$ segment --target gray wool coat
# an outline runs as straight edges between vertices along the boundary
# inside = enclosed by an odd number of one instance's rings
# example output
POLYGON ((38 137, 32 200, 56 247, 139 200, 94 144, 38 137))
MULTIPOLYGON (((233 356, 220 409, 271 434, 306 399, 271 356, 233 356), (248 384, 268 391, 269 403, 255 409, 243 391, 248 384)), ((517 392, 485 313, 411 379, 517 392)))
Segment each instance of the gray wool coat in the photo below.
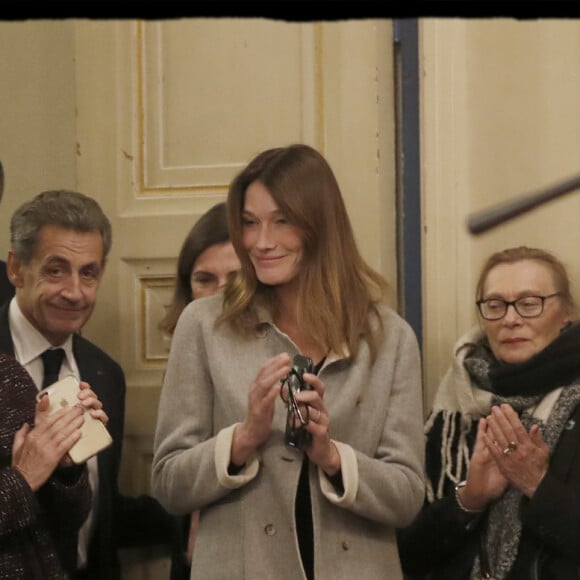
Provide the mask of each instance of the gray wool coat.
MULTIPOLYGON (((175 330, 159 406, 152 474, 152 492, 168 510, 182 515, 201 509, 201 518, 192 563, 192 578, 215 579, 305 579, 295 531, 294 507, 303 454, 284 445, 286 410, 281 400, 276 404, 272 436, 235 476, 228 474, 233 429, 246 415, 248 390, 261 365, 269 358, 282 352, 297 354, 297 346, 264 315, 254 337, 241 337, 226 324, 214 325, 223 303, 220 294, 191 302, 181 316, 175 330)), ((420 361, 416 337, 406 322, 386 306, 381 312, 386 332, 373 365, 365 342, 354 361, 329 355, 318 376, 325 384, 325 403, 329 411, 331 436, 341 456, 344 492, 339 493, 321 470, 311 463, 309 476, 314 533, 315 576, 317 580, 402 579, 394 529, 409 524, 422 506, 424 495, 424 448, 420 361)))

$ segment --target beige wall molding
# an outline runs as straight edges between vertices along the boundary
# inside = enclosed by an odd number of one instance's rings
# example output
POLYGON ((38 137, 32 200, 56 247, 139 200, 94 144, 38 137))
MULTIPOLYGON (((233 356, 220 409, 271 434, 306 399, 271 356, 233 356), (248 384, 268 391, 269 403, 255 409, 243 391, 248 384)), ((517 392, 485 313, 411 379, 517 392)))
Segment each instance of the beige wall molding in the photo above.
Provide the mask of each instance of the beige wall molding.
POLYGON ((520 245, 536 246, 553 251, 568 265, 573 282, 577 282, 580 269, 576 251, 580 243, 577 221, 580 214, 580 196, 566 196, 479 236, 471 236, 466 229, 467 218, 473 212, 557 182, 578 173, 580 154, 580 41, 580 24, 574 20, 545 20, 525 21, 499 19, 425 19, 421 21, 421 63, 422 190, 424 221, 424 252, 425 398, 429 404, 450 361, 453 343, 477 321, 473 293, 479 269, 488 255, 503 248, 520 245))

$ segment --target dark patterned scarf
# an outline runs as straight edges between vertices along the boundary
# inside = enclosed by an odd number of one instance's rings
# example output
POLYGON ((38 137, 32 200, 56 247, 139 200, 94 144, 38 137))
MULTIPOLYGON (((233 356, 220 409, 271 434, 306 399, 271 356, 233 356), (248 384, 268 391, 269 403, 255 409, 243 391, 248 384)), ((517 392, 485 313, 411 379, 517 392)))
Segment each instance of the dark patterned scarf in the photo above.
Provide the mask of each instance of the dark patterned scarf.
MULTIPOLYGON (((542 436, 549 448, 553 450, 571 414, 580 401, 580 324, 568 326, 553 342, 526 362, 513 364, 502 363, 494 358, 487 342, 480 332, 473 330, 457 345, 457 359, 442 383, 443 390, 437 396, 426 427, 428 435, 435 425, 438 431, 441 426, 441 453, 439 473, 430 473, 430 488, 427 493, 431 501, 443 495, 445 480, 456 482, 465 478, 471 450, 468 435, 479 418, 488 414, 491 406, 507 402, 517 411, 524 426, 528 430, 535 423, 540 423, 542 436), (529 413, 547 394, 561 387, 562 391, 545 424, 529 413)), ((493 580, 501 580, 506 577, 514 562, 521 534, 519 509, 523 494, 510 487, 503 497, 489 508, 486 544, 493 580)), ((471 575, 473 579, 480 578, 479 560, 477 558, 471 575)))

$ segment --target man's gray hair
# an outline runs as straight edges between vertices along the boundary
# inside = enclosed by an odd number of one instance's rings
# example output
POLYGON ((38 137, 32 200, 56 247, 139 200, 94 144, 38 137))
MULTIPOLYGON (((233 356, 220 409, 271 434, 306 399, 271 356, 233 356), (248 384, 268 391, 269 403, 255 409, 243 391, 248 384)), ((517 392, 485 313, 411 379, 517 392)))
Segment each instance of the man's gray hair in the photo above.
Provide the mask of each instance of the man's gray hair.
POLYGON ((10 237, 12 250, 20 261, 25 264, 30 263, 38 242, 40 230, 47 226, 55 226, 78 232, 100 232, 103 243, 103 262, 107 256, 110 250, 112 242, 112 228, 109 220, 96 200, 84 194, 75 191, 65 190, 53 190, 42 192, 19 207, 12 216, 10 224, 10 237))

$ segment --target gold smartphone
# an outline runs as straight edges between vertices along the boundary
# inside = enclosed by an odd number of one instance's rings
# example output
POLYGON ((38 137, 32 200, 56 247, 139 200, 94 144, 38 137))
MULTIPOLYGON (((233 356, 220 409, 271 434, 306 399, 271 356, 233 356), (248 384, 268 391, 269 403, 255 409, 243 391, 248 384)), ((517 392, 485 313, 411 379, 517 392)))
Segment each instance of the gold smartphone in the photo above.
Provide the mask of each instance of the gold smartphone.
MULTIPOLYGON (((71 448, 68 453, 75 464, 80 464, 112 444, 112 438, 102 421, 93 418, 89 411, 84 412, 84 422, 81 428, 81 437, 71 448)), ((79 401, 77 396, 80 389, 79 381, 74 376, 70 375, 41 390, 36 397, 38 402, 44 396, 49 396, 49 412, 52 413, 64 407, 76 405, 79 401)))

